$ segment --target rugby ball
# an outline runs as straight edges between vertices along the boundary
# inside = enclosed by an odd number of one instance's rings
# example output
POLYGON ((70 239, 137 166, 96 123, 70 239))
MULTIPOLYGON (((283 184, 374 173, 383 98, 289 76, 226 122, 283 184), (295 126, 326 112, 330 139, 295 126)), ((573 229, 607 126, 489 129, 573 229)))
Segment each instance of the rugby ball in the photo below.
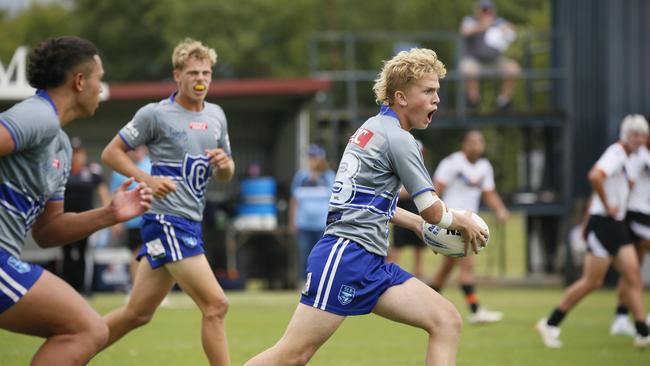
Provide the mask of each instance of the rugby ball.
MULTIPOLYGON (((465 256, 464 252, 465 244, 462 239, 460 232, 456 230, 446 229, 430 224, 425 221, 422 226, 424 241, 427 246, 437 253, 452 257, 463 257, 465 256)), ((475 213, 472 213, 473 220, 482 228, 488 231, 488 242, 489 240, 489 228, 483 219, 475 213)), ((478 246, 478 252, 482 251, 486 246, 478 246)), ((464 211, 452 209, 455 213, 464 213, 464 211)), ((468 255, 474 254, 470 247, 468 248, 468 255)), ((485 244, 487 247, 487 242, 485 244)))

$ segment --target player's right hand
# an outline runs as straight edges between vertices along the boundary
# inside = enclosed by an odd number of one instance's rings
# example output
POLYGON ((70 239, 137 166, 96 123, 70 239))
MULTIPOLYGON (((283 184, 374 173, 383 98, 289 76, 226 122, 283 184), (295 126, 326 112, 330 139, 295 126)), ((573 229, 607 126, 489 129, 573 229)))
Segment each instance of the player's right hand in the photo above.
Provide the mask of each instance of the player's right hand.
POLYGON ((472 250, 477 255, 479 246, 485 246, 488 240, 488 233, 486 232, 473 220, 471 211, 466 211, 462 213, 454 212, 454 226, 458 228, 465 243, 465 254, 467 256, 468 250, 472 250))
POLYGON ((176 184, 168 177, 153 176, 147 181, 147 185, 152 189, 154 197, 158 199, 162 199, 166 197, 169 193, 176 192, 176 184))

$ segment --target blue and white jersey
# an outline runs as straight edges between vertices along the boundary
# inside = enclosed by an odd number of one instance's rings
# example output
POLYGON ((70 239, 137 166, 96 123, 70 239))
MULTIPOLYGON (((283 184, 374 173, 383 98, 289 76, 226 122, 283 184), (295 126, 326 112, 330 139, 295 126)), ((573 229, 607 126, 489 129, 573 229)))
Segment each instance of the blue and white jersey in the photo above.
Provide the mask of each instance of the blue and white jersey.
POLYGON ((413 136, 407 131, 401 128, 397 114, 387 106, 382 106, 379 114, 367 120, 350 138, 340 163, 333 186, 325 235, 332 235, 352 240, 370 252, 386 257, 388 245, 388 223, 395 212, 401 186, 403 185, 413 198, 427 191, 434 191, 430 176, 424 165, 422 154, 413 136))
POLYGON ((149 155, 152 165, 150 175, 168 177, 175 181, 177 190, 161 200, 155 199, 149 213, 173 215, 201 222, 205 201, 205 190, 212 174, 212 168, 205 153, 206 149, 221 148, 230 156, 231 150, 227 128, 227 121, 223 110, 218 105, 206 102, 202 111, 193 113, 174 102, 175 92, 171 97, 160 102, 148 104, 139 110, 131 121, 119 131, 119 135, 131 149, 145 143, 149 150, 149 155))
POLYGON ((9 155, 0 157, 0 246, 18 258, 21 254, 26 234, 42 212, 48 200, 63 200, 67 178, 69 174, 72 150, 68 136, 62 130, 55 105, 45 91, 38 91, 36 95, 21 102, 0 114, 0 123, 9 131, 15 146, 14 152, 9 155))

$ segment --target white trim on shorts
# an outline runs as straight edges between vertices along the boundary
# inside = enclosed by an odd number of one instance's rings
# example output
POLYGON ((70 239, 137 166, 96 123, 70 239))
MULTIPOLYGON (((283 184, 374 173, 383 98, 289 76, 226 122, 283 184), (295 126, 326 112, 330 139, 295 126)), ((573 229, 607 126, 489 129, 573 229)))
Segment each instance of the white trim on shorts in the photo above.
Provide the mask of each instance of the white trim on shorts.
POLYGON ((329 273, 330 276, 320 308, 325 311, 327 302, 330 292, 334 277, 338 267, 343 251, 350 241, 346 239, 343 243, 344 238, 339 238, 332 248, 329 255, 320 279, 318 288, 313 307, 317 308, 319 307, 318 303, 322 293, 323 287, 327 278, 330 265, 335 254, 338 249, 338 253, 333 266, 331 273, 329 273))
POLYGON ((174 226, 170 222, 166 221, 163 214, 157 214, 156 218, 163 227, 163 230, 166 236, 168 245, 170 247, 173 261, 177 261, 183 259, 183 256, 175 233, 174 226))
POLYGON ((25 288, 8 275, 5 271, 0 268, 0 278, 6 282, 10 287, 5 286, 3 282, 0 282, 0 290, 6 295, 14 301, 14 303, 18 301, 21 298, 15 293, 19 293, 19 295, 23 296, 28 292, 25 288))
POLYGON ((646 240, 650 239, 650 227, 635 221, 631 221, 629 225, 630 228, 633 233, 644 240, 646 240))
POLYGON ((612 255, 608 252, 597 237, 594 232, 589 232, 587 239, 587 245, 593 255, 597 257, 604 258, 608 258, 612 255))

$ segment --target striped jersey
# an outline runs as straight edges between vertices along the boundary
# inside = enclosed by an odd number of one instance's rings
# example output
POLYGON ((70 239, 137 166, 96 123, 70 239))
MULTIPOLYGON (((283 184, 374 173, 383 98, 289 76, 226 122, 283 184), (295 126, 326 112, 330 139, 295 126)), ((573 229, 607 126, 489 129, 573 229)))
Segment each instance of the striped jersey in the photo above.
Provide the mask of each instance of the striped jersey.
POLYGON ((15 145, 14 152, 0 158, 0 246, 18 258, 23 250, 25 236, 43 210, 48 200, 63 200, 66 182, 70 171, 71 154, 72 154, 69 138, 61 128, 56 106, 45 91, 39 90, 37 94, 17 104, 0 114, 0 123, 8 130, 15 145))
POLYGON ((332 190, 325 234, 337 236, 352 240, 362 246, 368 251, 382 256, 386 256, 388 245, 388 223, 395 212, 401 186, 403 185, 413 198, 427 191, 434 191, 430 176, 424 165, 422 154, 413 136, 407 131, 401 128, 397 114, 387 106, 382 106, 379 114, 367 120, 350 138, 340 162, 332 190))
POLYGON ((171 97, 160 102, 146 105, 137 112, 132 120, 119 131, 119 135, 131 149, 143 144, 147 146, 151 163, 151 175, 169 177, 175 182, 177 190, 164 198, 154 200, 149 213, 174 215, 196 221, 201 221, 204 207, 206 186, 212 174, 212 168, 205 153, 206 149, 222 148, 229 156, 231 151, 225 114, 219 105, 206 102, 202 111, 198 112, 189 111, 174 101, 176 92, 171 97))

